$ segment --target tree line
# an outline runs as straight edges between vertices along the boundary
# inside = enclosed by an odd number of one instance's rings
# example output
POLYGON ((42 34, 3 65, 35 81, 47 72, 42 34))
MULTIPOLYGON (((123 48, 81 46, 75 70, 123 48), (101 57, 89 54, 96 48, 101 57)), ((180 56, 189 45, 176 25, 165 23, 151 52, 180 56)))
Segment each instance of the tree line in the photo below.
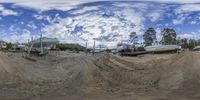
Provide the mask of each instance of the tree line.
POLYGON ((154 29, 155 28, 148 28, 144 35, 143 36, 145 43, 144 41, 145 45, 146 46, 150 46, 154 44, 155 43, 163 44, 165 45, 169 45, 176 44, 176 39, 177 35, 174 29, 166 28, 163 29, 162 33, 162 37, 161 41, 157 41, 156 32, 154 29))
MULTIPOLYGON (((156 36, 156 32, 154 28, 148 28, 145 32, 143 36, 145 46, 151 46, 156 44, 171 45, 179 45, 183 47, 184 48, 186 48, 193 49, 195 46, 200 45, 200 40, 190 39, 185 38, 181 39, 182 38, 177 38, 177 34, 175 30, 171 28, 164 28, 161 33, 162 35, 162 39, 159 41, 158 41, 156 36)), ((137 36, 136 32, 131 32, 130 35, 130 39, 133 44, 136 44, 137 36)))

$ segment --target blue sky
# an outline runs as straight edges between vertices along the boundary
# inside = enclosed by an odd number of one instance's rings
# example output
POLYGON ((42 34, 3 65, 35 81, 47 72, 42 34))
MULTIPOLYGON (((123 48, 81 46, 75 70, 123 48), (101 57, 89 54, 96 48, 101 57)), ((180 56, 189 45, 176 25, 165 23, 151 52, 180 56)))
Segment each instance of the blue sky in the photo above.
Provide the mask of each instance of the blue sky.
POLYGON ((142 36, 147 28, 152 27, 156 29, 158 41, 162 38, 161 31, 165 28, 171 28, 175 29, 177 33, 179 38, 189 38, 200 39, 200 0, 172 0, 151 0, 139 0, 131 1, 133 0, 126 1, 112 0, 108 1, 96 0, 76 0, 71 1, 63 0, 35 0, 31 2, 28 0, 0 0, 0 39, 11 42, 27 42, 32 36, 35 38, 39 37, 42 32, 45 37, 53 37, 57 38, 62 42, 79 43, 83 44, 88 40, 89 45, 93 43, 93 38, 97 38, 102 41, 97 41, 97 44, 104 44, 110 46, 114 46, 119 42, 127 39, 130 32, 135 31, 139 36, 141 41, 142 36))

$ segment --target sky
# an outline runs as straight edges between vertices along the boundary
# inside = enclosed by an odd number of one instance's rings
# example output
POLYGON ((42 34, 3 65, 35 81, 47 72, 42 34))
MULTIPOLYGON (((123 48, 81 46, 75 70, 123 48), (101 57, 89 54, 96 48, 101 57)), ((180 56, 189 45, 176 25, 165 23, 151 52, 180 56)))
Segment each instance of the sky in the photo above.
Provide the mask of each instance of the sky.
POLYGON ((38 38, 42 33, 44 37, 58 38, 60 42, 65 43, 78 43, 84 45, 87 41, 89 46, 92 46, 94 37, 97 39, 97 45, 104 45, 109 47, 114 46, 118 43, 122 41, 126 41, 128 37, 131 32, 136 32, 139 38, 139 41, 142 41, 142 36, 149 27, 153 27, 157 33, 157 39, 161 41, 162 35, 162 30, 165 28, 173 28, 177 34, 177 38, 181 38, 200 39, 200 0, 133 0, 124 1, 116 0, 42 0, 35 0, 30 2, 30 0, 0 0, 0 40, 11 42, 19 42, 21 43, 26 42, 32 38, 38 38))

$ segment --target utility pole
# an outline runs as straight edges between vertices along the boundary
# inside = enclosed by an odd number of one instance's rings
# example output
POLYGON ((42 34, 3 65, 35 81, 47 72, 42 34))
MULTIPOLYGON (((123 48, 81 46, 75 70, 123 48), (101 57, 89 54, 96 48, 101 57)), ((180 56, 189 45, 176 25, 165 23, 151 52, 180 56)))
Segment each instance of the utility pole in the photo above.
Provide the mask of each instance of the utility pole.
POLYGON ((196 45, 196 39, 194 35, 194 48, 196 45))
POLYGON ((87 54, 87 40, 86 43, 85 50, 86 56, 87 54))
POLYGON ((93 55, 94 57, 95 49, 95 42, 96 38, 93 38, 94 42, 93 47, 93 55))
POLYGON ((41 51, 40 52, 42 56, 44 54, 43 47, 42 38, 42 34, 41 32, 40 43, 41 48, 40 49, 41 51))

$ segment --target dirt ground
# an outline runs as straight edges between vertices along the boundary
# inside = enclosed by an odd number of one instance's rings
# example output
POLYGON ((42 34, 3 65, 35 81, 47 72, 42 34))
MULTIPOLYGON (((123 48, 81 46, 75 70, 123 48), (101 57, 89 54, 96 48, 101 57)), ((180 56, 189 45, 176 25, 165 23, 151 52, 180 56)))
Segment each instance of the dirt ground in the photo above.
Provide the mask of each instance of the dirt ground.
POLYGON ((149 54, 137 57, 121 57, 117 55, 109 54, 100 54, 93 56, 82 53, 76 54, 77 53, 59 52, 52 52, 48 55, 44 57, 31 57, 38 60, 36 61, 31 61, 23 58, 21 53, 6 53, 0 52, 0 100, 200 100, 200 53, 194 52, 185 52, 178 54, 149 54))

